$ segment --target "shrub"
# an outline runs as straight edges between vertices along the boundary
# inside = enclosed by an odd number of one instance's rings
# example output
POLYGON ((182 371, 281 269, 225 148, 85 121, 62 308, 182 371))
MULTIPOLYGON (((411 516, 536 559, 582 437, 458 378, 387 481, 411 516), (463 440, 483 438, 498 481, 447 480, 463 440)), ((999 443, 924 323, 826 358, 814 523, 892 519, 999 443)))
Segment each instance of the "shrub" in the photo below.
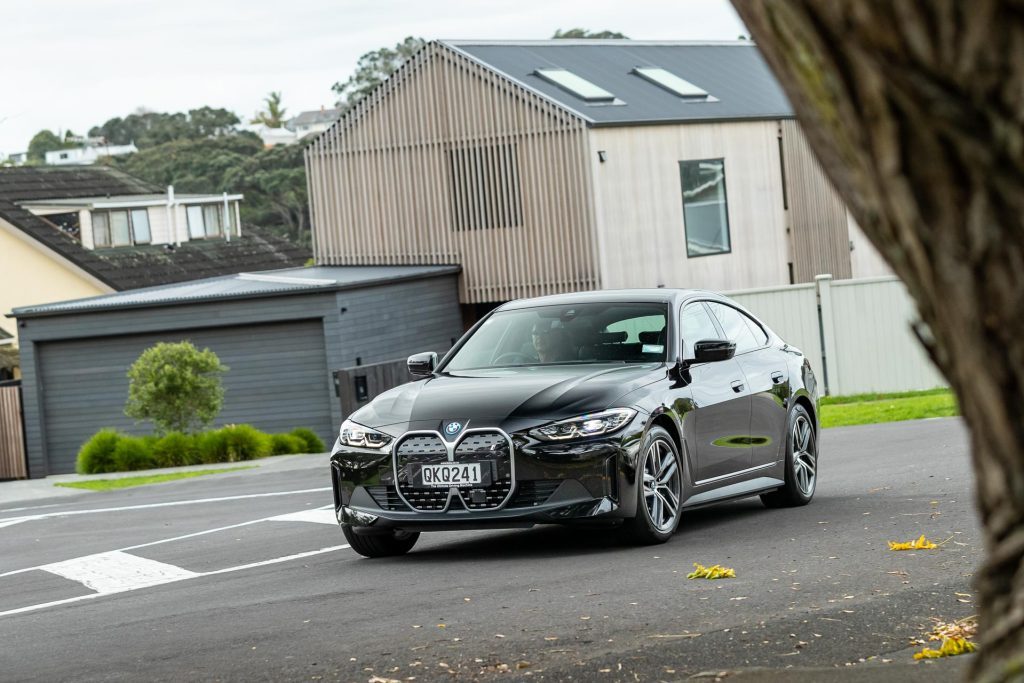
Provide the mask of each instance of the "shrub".
POLYGON ((222 408, 224 393, 220 375, 227 370, 215 353, 208 349, 200 351, 187 340, 177 343, 159 343, 143 352, 128 370, 129 392, 124 414, 139 420, 152 420, 160 432, 178 431, 187 432, 204 427, 212 422, 222 408))
POLYGON ((304 449, 297 452, 308 453, 321 453, 326 451, 325 444, 313 430, 305 427, 300 427, 291 431, 290 435, 297 437, 304 442, 304 449))
POLYGON ((112 429, 102 429, 85 442, 77 455, 76 470, 82 474, 91 474, 115 471, 113 456, 118 443, 123 437, 120 433, 112 429))
POLYGON ((270 436, 271 442, 271 455, 296 454, 305 452, 306 444, 302 439, 292 434, 274 434, 270 436))
POLYGON ((113 453, 113 465, 116 471, 130 471, 155 468, 155 463, 144 439, 136 437, 122 436, 118 442, 113 453))
POLYGON ((196 437, 178 432, 170 432, 156 441, 152 448, 153 459, 158 467, 169 467, 196 464, 201 462, 196 437))
POLYGON ((271 440, 267 435, 251 426, 244 425, 230 425, 218 430, 205 433, 201 436, 199 449, 201 458, 203 463, 232 462, 266 457, 271 451, 271 440))

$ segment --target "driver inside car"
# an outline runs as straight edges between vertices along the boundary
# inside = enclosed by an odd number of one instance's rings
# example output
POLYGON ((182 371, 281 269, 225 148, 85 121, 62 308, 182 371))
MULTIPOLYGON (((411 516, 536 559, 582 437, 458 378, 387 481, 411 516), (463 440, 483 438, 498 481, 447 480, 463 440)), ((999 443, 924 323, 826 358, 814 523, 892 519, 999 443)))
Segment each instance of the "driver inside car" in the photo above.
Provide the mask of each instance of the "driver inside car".
POLYGON ((558 320, 541 319, 534 324, 531 333, 533 351, 534 351, 540 363, 554 363, 575 360, 575 354, 567 332, 558 320))

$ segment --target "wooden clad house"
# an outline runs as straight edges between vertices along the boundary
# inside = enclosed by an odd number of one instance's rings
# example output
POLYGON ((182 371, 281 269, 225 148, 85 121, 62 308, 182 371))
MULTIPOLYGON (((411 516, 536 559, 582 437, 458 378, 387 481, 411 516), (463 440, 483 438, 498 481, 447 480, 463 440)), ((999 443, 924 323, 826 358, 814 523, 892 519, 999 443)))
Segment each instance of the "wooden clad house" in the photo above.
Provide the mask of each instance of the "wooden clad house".
POLYGON ((586 289, 633 287, 698 287, 727 290, 807 281, 824 272, 839 278, 883 274, 886 268, 857 228, 809 151, 786 99, 753 43, 694 43, 615 40, 553 41, 434 41, 425 46, 381 86, 311 144, 306 155, 316 261, 325 264, 461 264, 460 299, 468 316, 508 299, 586 289))

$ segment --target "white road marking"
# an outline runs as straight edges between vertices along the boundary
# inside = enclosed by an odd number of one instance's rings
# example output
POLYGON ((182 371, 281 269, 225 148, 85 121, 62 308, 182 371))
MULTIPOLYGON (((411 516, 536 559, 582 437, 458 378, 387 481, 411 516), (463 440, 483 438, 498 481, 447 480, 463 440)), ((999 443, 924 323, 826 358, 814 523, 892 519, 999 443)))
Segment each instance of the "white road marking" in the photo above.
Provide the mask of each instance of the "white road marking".
POLYGON ((323 492, 330 491, 331 487, 317 488, 291 491, 250 494, 212 498, 173 501, 117 507, 82 510, 63 511, 0 519, 0 527, 7 526, 25 521, 67 516, 136 510, 210 503, 247 499, 323 492))
POLYGON ((42 566, 43 570, 83 584, 87 587, 100 593, 113 593, 132 590, 196 577, 197 573, 169 564, 118 551, 114 551, 86 556, 42 566))
MULTIPOLYGON (((185 574, 176 578, 170 578, 159 583, 150 583, 116 591, 98 592, 81 596, 23 607, 0 612, 0 617, 10 616, 23 613, 36 611, 55 606, 75 603, 121 592, 208 576, 231 573, 253 568, 286 562, 349 548, 349 544, 344 544, 267 560, 237 566, 204 573, 195 573, 169 565, 165 565, 185 574)), ((132 557, 134 561, 138 560, 151 562, 145 559, 123 554, 128 557, 132 557)))
POLYGON ((337 526, 338 522, 333 506, 329 509, 320 508, 316 509, 304 510, 277 516, 271 517, 269 521, 293 521, 319 523, 327 524, 337 526))

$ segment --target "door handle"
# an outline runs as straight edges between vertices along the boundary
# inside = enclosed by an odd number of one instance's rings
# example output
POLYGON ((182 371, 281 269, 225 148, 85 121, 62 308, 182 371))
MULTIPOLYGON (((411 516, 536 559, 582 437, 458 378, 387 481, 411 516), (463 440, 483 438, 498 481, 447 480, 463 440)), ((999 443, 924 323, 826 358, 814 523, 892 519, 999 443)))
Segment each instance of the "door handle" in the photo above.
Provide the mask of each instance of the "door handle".
POLYGON ((781 371, 776 371, 771 374, 771 378, 773 383, 778 384, 782 383, 784 379, 784 375, 781 371))
POLYGON ((744 382, 740 380, 734 380, 731 384, 733 390, 737 393, 742 393, 744 386, 744 382))

